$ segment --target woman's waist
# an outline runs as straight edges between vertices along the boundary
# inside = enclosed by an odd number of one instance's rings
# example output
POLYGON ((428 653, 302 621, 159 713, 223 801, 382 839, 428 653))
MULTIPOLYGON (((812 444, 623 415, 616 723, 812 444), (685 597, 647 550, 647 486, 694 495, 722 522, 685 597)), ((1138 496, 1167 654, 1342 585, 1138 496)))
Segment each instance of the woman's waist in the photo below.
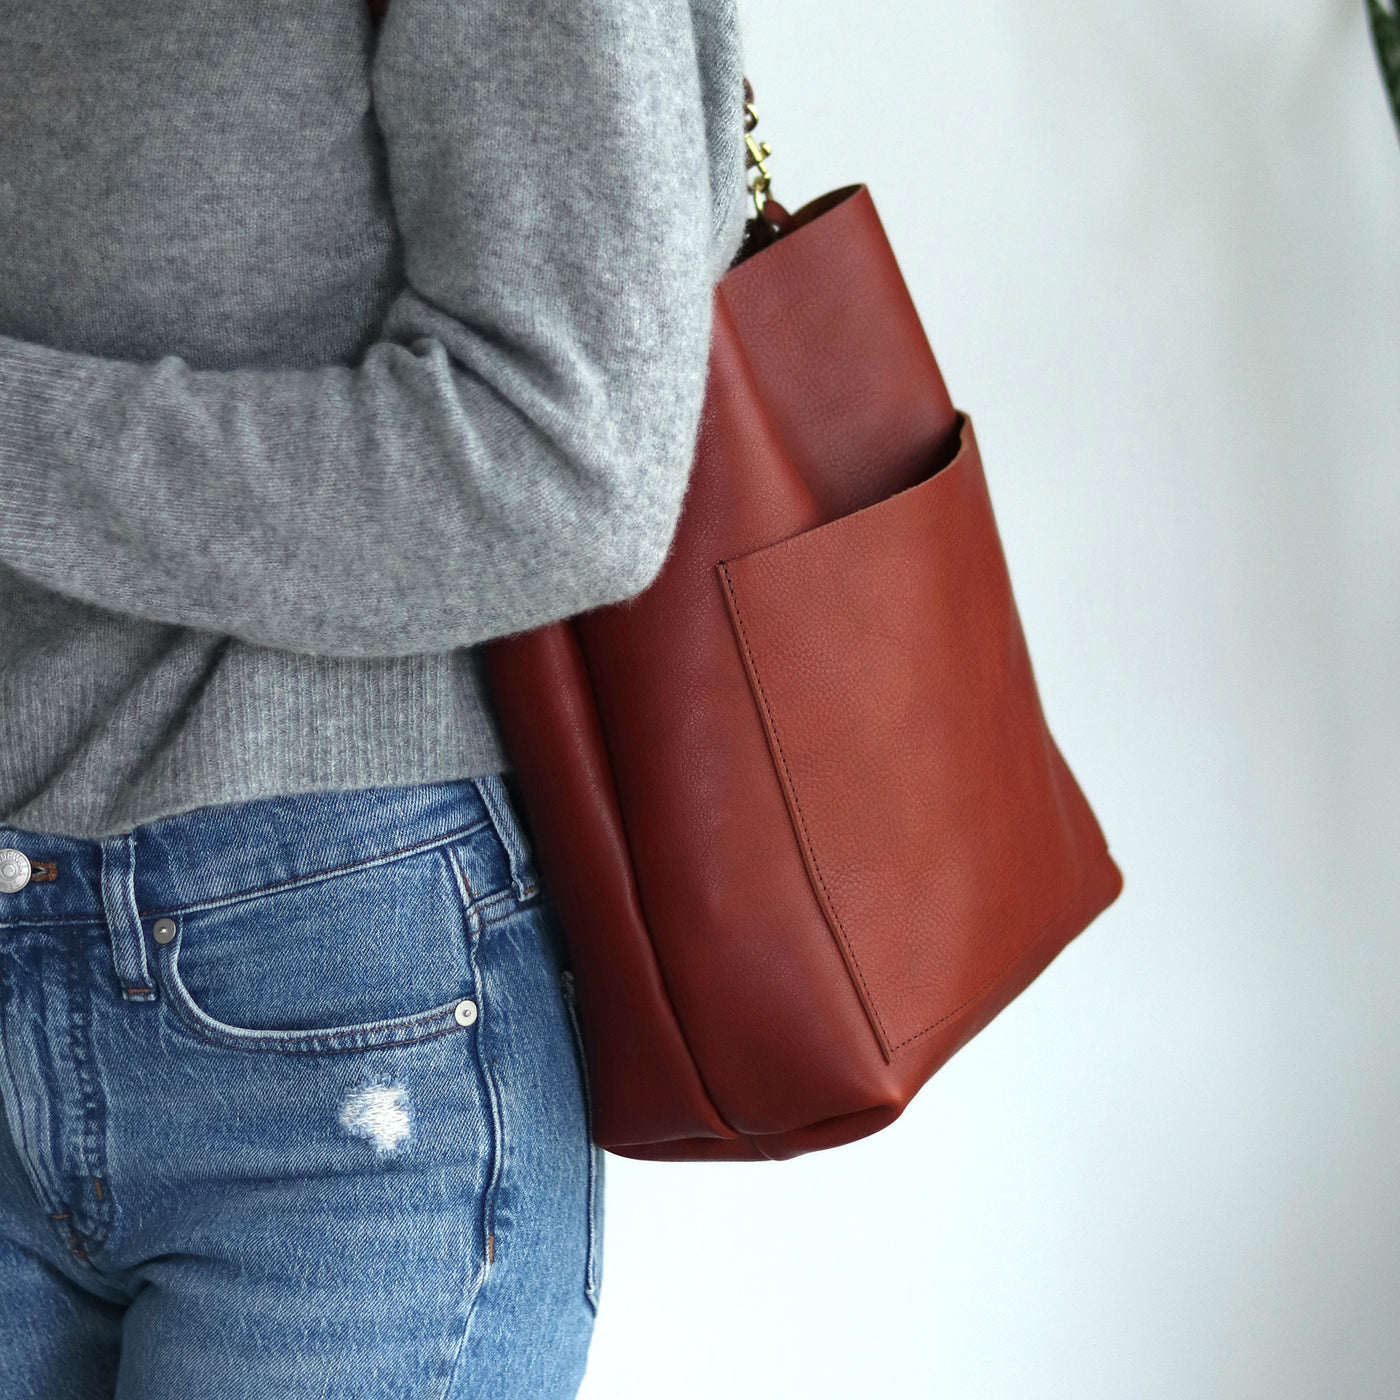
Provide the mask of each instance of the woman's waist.
POLYGON ((507 797, 496 776, 478 778, 388 787, 291 794, 199 808, 140 825, 128 833, 97 839, 38 833, 0 825, 0 926, 99 921, 113 899, 130 897, 142 917, 234 904, 257 895, 312 884, 367 867, 386 865, 488 835, 484 858, 501 869, 480 868, 476 880, 506 890, 528 862, 515 839, 503 840, 501 832, 514 830, 507 797))
POLYGON ((468 651, 383 659, 324 658, 254 647, 228 637, 101 616, 87 625, 73 616, 53 635, 0 628, 0 822, 21 830, 95 840, 187 811, 308 792, 343 792, 457 780, 502 771, 507 765, 475 653, 468 651))

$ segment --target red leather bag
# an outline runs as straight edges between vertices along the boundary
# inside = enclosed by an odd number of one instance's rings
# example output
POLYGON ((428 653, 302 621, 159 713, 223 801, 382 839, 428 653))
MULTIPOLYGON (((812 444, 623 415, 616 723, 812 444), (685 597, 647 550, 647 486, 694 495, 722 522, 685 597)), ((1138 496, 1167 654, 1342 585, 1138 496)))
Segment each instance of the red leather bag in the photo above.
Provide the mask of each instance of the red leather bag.
POLYGON ((1032 980, 1122 889, 1096 820, 1048 732, 1015 608, 971 422, 955 412, 867 190, 834 191, 788 218, 787 233, 731 270, 717 286, 708 390, 689 490, 670 557, 641 597, 487 647, 487 669, 540 863, 568 941, 590 1077, 595 1141, 620 1154, 653 1159, 780 1158, 857 1139, 892 1122, 930 1075, 1032 980))
MULTIPOLYGON (((690 486, 672 550, 660 576, 640 598, 487 646, 486 667, 541 869, 564 926, 589 1074, 595 1141, 617 1153, 656 1160, 783 1158, 853 1140, 891 1123, 932 1073, 1018 994, 1122 889, 1098 825, 1045 726, 969 420, 955 412, 867 190, 854 186, 751 226, 753 251, 717 287, 709 381, 690 486)), ((377 24, 389 0, 367 0, 377 24)))

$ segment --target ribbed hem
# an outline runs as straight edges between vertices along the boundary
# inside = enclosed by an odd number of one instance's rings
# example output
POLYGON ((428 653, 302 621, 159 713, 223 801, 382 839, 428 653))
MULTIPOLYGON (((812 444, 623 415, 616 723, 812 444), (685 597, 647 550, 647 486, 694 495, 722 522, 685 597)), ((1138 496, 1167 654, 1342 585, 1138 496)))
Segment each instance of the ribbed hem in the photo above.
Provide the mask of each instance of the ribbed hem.
MULTIPOLYGON (((128 704, 106 712, 97 727, 64 753, 47 755, 47 773, 39 791, 1 793, 6 824, 28 830, 94 839, 126 831, 151 820, 211 805, 303 792, 336 791, 446 781, 508 771, 509 766, 472 651, 375 661, 334 660, 215 642, 202 684, 192 700, 184 684, 132 686, 128 704), (172 710, 158 726, 151 723, 163 708, 161 691, 172 710)), ((37 693, 27 707, 31 740, 43 735, 43 699, 37 693)), ((11 710, 5 728, 13 728, 17 748, 21 730, 11 710)), ((143 681, 158 675, 158 666, 144 673, 143 681)))

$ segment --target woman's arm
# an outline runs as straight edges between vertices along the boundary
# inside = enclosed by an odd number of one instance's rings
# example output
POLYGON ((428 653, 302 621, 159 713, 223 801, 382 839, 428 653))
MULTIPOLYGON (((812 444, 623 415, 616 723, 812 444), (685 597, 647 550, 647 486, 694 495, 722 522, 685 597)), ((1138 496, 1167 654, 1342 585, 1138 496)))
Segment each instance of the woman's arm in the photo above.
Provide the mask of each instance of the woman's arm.
POLYGON ((713 283, 738 238, 742 195, 740 78, 734 69, 731 94, 704 94, 696 49, 720 45, 734 18, 729 0, 607 0, 393 0, 371 73, 377 114, 387 144, 392 200, 404 244, 406 285, 360 365, 295 371, 195 371, 177 357, 144 364, 92 358, 0 337, 0 563, 51 589, 127 614, 232 634, 259 644, 328 655, 383 656, 442 650, 532 626, 639 592, 659 568, 679 513, 703 393, 713 283), (712 189, 712 169, 733 171, 733 189, 712 189))

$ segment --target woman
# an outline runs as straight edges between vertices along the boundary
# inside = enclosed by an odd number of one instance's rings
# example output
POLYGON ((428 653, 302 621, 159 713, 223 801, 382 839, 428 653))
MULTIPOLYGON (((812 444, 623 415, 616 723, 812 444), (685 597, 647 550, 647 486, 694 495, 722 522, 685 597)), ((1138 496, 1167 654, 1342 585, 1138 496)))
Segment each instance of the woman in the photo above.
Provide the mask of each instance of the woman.
POLYGON ((552 917, 500 776, 507 767, 471 647, 642 590, 661 564, 679 511, 703 394, 711 288, 737 247, 743 215, 741 80, 732 0, 395 0, 377 35, 362 0, 0 0, 0 956, 0 1393, 16 1397, 568 1396, 580 1382, 597 1298, 599 1191, 552 917))

